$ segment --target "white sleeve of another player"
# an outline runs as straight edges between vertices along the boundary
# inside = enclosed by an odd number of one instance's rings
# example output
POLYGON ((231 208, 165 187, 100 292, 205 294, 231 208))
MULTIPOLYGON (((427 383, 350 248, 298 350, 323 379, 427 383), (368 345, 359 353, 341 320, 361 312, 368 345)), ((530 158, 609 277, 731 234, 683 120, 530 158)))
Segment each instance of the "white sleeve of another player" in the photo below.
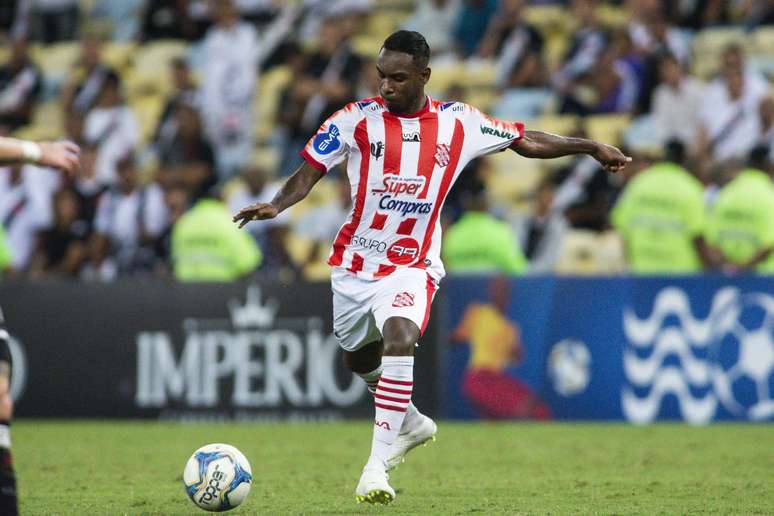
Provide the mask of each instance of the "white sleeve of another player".
POLYGON ((519 122, 511 122, 499 120, 484 114, 477 109, 467 105, 463 115, 463 124, 465 129, 466 145, 470 145, 474 157, 478 157, 504 150, 523 137, 524 133, 524 124, 519 122))
POLYGON ((343 161, 348 157, 350 149, 353 144, 355 127, 362 118, 361 112, 355 103, 350 103, 327 119, 301 152, 302 157, 310 164, 324 173, 343 161))

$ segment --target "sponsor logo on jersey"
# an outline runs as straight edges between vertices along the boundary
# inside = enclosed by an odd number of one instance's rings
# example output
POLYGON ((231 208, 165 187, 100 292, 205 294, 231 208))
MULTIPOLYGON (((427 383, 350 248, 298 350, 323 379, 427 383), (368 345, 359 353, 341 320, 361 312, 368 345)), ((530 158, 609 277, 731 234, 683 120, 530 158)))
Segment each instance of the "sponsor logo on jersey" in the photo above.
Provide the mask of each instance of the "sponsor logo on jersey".
POLYGON ((403 142, 414 142, 418 143, 421 142, 420 135, 418 131, 413 131, 415 132, 403 132, 402 134, 402 138, 403 142))
POLYGON ((415 196, 421 191, 425 184, 426 178, 422 176, 414 177, 404 177, 392 175, 385 175, 382 180, 382 185, 371 190, 372 194, 391 194, 398 195, 405 194, 415 196))
POLYGON ((383 142, 379 141, 380 142, 370 143, 370 152, 374 159, 378 160, 383 154, 383 150, 384 146, 383 142))
POLYGON ((364 237, 359 235, 355 235, 352 240, 351 245, 360 247, 364 249, 374 250, 380 253, 385 253, 387 249, 387 243, 379 240, 364 237))
POLYGON ((419 246, 418 241, 412 238, 402 238, 391 245, 387 251, 387 258, 393 263, 397 265, 406 265, 413 262, 419 256, 419 246))
POLYGON ((502 130, 495 128, 482 125, 481 124, 480 129, 481 133, 485 135, 490 135, 501 138, 506 139, 515 139, 516 135, 512 133, 502 130))
POLYGON ((406 201, 394 199, 392 195, 384 195, 379 202, 379 208, 385 210, 399 212, 404 216, 408 214, 427 214, 431 212, 433 204, 430 202, 406 201))
POLYGON ((313 148, 318 154, 325 155, 332 153, 339 148, 341 144, 340 137, 340 130, 335 124, 331 124, 326 132, 322 132, 316 135, 313 141, 313 148))
POLYGON ((414 305, 414 295, 408 292, 401 292, 396 295, 392 304, 393 307, 410 307, 414 305))
POLYGON ((440 110, 442 112, 450 108, 451 108, 451 111, 456 112, 460 112, 464 110, 464 104, 460 104, 456 102, 446 102, 442 104, 441 103, 440 110))
POLYGON ((439 167, 445 167, 449 164, 450 160, 450 149, 449 145, 445 144, 438 144, 436 148, 435 160, 439 167))

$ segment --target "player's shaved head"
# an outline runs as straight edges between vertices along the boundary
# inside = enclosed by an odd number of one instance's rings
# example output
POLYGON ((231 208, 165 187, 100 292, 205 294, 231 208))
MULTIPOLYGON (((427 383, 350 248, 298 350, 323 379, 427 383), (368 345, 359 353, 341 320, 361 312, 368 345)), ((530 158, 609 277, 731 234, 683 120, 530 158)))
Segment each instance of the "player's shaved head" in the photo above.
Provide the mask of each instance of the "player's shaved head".
POLYGON ((430 55, 430 49, 428 44, 423 35, 417 32, 413 31, 400 30, 390 35, 384 42, 382 48, 387 50, 405 53, 411 55, 414 63, 418 69, 423 69, 428 66, 430 55))

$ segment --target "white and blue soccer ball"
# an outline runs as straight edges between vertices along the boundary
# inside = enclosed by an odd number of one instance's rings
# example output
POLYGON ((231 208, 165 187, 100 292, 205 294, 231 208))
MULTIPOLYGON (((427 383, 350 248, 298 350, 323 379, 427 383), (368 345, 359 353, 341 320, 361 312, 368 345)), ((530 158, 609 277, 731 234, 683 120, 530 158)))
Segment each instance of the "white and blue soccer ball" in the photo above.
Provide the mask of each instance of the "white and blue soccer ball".
POLYGON ((230 510, 240 505, 246 498, 250 490, 252 479, 251 467, 245 456, 236 448, 227 444, 216 443, 206 445, 196 450, 186 463, 183 475, 183 480, 186 492, 190 499, 200 508, 209 511, 217 512, 230 510))
POLYGON ((760 421, 774 419, 774 298, 769 295, 761 293, 743 295, 738 302, 731 305, 721 315, 718 325, 720 329, 711 351, 713 388, 718 398, 727 410, 738 417, 760 421))

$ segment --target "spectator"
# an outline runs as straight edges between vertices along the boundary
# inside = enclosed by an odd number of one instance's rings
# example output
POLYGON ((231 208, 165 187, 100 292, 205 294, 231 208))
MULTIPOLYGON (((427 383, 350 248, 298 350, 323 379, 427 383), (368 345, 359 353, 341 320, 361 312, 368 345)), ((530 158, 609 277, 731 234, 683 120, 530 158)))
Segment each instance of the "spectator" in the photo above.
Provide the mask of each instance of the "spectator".
POLYGON ((159 39, 184 39, 188 41, 198 40, 204 33, 204 28, 207 9, 204 2, 171 0, 154 0, 147 5, 144 11, 142 22, 141 37, 143 41, 159 39))
MULTIPOLYGON (((285 211, 276 217, 261 224, 252 224, 246 228, 254 238, 263 255, 263 261, 261 270, 273 275, 286 266, 292 264, 285 247, 285 241, 289 228, 288 223, 289 211, 285 211)), ((237 187, 228 198, 228 205, 231 213, 236 213, 246 206, 256 203, 269 203, 280 190, 280 183, 268 184, 268 174, 266 170, 258 166, 251 166, 244 169, 242 173, 243 184, 237 187)))
POLYGON ((576 79, 590 72, 598 60, 607 43, 607 38, 597 18, 595 8, 596 4, 594 0, 570 0, 573 14, 578 23, 579 29, 573 34, 568 51, 562 59, 560 67, 552 77, 552 82, 556 91, 560 94, 568 94, 571 90, 576 79))
POLYGON ((709 85, 705 94, 702 111, 700 115, 699 156, 712 156, 715 160, 722 161, 746 156, 755 144, 760 131, 759 106, 768 91, 768 83, 756 73, 745 70, 743 50, 737 45, 732 45, 723 50, 721 76, 709 85))
POLYGON ((7 133, 29 124, 42 87, 42 75, 39 68, 34 63, 29 56, 27 42, 23 38, 12 41, 10 57, 8 63, 0 67, 0 133, 7 133))
POLYGON ((516 231, 529 264, 528 269, 530 273, 537 274, 551 273, 554 269, 560 254, 562 241, 568 229, 567 221, 561 212, 553 209, 556 191, 556 186, 552 178, 546 178, 539 186, 536 192, 534 205, 529 215, 516 220, 516 231))
POLYGON ((80 218, 79 196, 72 190, 66 187, 54 195, 54 223, 51 228, 40 233, 38 240, 36 253, 33 259, 30 272, 32 277, 57 276, 76 277, 86 256, 86 243, 90 228, 86 222, 80 218))
POLYGON ((770 96, 765 98, 760 105, 759 112, 761 128, 761 134, 756 145, 767 147, 770 149, 770 153, 769 160, 774 162, 774 100, 770 96))
MULTIPOLYGON (((171 275, 172 243, 172 233, 173 229, 182 216, 187 212, 190 207, 190 191, 185 187, 178 185, 173 185, 165 190, 164 195, 164 200, 169 216, 169 223, 161 234, 155 241, 155 253, 158 259, 154 268, 154 275, 161 277, 171 275)), ((210 184, 214 184, 214 178, 211 178, 210 184)))
POLYGON ((253 147, 253 99, 255 95, 259 67, 290 29, 298 9, 292 6, 284 7, 282 13, 263 34, 259 35, 253 26, 241 20, 231 0, 216 0, 212 3, 216 23, 207 33, 203 43, 202 54, 203 62, 201 90, 202 98, 202 112, 206 132, 214 147, 218 174, 223 179, 228 178, 248 160, 253 147))
POLYGON ((79 0, 27 0, 22 3, 23 16, 29 28, 32 38, 45 44, 50 44, 62 41, 69 41, 75 39, 78 25, 79 11, 79 0))
POLYGON ((425 37, 432 51, 432 61, 436 63, 454 51, 454 43, 452 37, 457 17, 462 5, 462 0, 432 0, 428 1, 416 2, 414 13, 400 26, 405 30, 421 32, 425 37))
POLYGON ((161 126, 155 144, 161 166, 157 176, 160 184, 166 188, 172 185, 183 185, 191 194, 198 191, 202 185, 215 176, 215 162, 214 153, 211 146, 204 135, 198 113, 193 107, 185 103, 180 103, 175 107, 173 117, 161 126))
POLYGON ((221 282, 235 281, 252 273, 261 262, 261 252, 248 232, 240 230, 232 221, 228 208, 210 191, 198 200, 191 210, 184 214, 175 225, 172 231, 171 250, 174 274, 179 281, 194 282, 214 281, 221 282))
POLYGON ((81 139, 83 121, 87 114, 96 104, 105 81, 110 77, 118 75, 114 70, 102 62, 102 39, 92 33, 82 38, 80 56, 76 62, 69 81, 62 93, 62 101, 65 113, 67 130, 70 137, 77 140, 81 139))
POLYGON ((110 25, 112 34, 112 40, 118 42, 130 42, 136 40, 140 32, 142 20, 143 11, 146 7, 146 0, 123 0, 119 1, 111 0, 97 0, 91 9, 90 18, 102 21, 103 20, 107 21, 110 25))
POLYGON ((154 141, 162 137, 162 132, 169 131, 164 127, 169 123, 173 123, 177 108, 182 105, 191 106, 197 106, 199 102, 198 94, 196 86, 192 77, 190 68, 186 60, 181 57, 175 57, 170 62, 170 75, 172 80, 173 90, 167 99, 154 134, 154 141))
POLYGON ((660 59, 659 72, 661 82, 655 89, 652 102, 654 127, 658 143, 662 146, 671 140, 678 140, 688 148, 696 139, 700 113, 704 96, 704 85, 699 81, 685 73, 679 61, 673 56, 667 54, 660 59))
POLYGON ((140 143, 140 130, 139 125, 130 107, 126 104, 122 94, 121 82, 118 76, 110 73, 104 80, 96 105, 88 114, 85 120, 83 137, 88 144, 97 147, 97 155, 95 165, 96 180, 103 185, 110 186, 116 182, 116 170, 117 162, 133 150, 140 143))
POLYGON ((40 185, 35 176, 41 171, 30 165, 15 165, 0 169, 0 221, 6 233, 13 257, 12 266, 15 271, 20 273, 26 271, 35 248, 37 232, 48 226, 51 222, 51 204, 50 191, 40 185))
POLYGON ((465 58, 469 57, 476 52, 486 31, 490 21, 497 11, 498 7, 498 0, 463 0, 463 7, 458 13, 457 19, 453 33, 457 50, 460 55, 465 58))
POLYGON ((4 276, 6 276, 10 273, 12 273, 12 269, 11 265, 13 260, 13 256, 10 247, 7 236, 3 227, 0 225, 0 280, 4 276))
POLYGON ((476 185, 463 195, 464 203, 466 210, 457 222, 453 223, 446 231, 443 245, 445 265, 450 273, 481 273, 496 272, 512 275, 519 275, 525 272, 527 264, 517 241, 509 226, 488 213, 483 181, 479 181, 476 185))
POLYGON ((502 89, 515 88, 529 88, 542 87, 546 84, 547 72, 542 60, 543 39, 539 32, 523 19, 524 0, 505 0, 490 23, 479 48, 479 55, 486 59, 497 59, 497 83, 502 89))
POLYGON ((774 274, 774 186, 771 179, 772 166, 768 159, 769 149, 765 147, 757 147, 752 151, 748 167, 738 172, 735 178, 722 187, 708 216, 706 235, 707 242, 718 249, 723 258, 725 270, 732 272, 754 270, 763 273, 774 274))
POLYGON ((598 232, 605 230, 608 224, 608 215, 611 207, 612 199, 616 197, 618 189, 609 173, 603 171, 598 162, 586 156, 574 159, 568 166, 560 168, 555 178, 556 186, 551 207, 552 211, 563 215, 571 226, 576 229, 585 229, 598 232))
POLYGON ((155 241, 163 232, 168 223, 168 215, 162 190, 157 184, 140 185, 134 155, 129 153, 117 162, 116 167, 118 179, 116 185, 104 193, 99 200, 95 222, 95 233, 92 238, 91 249, 91 267, 87 274, 91 279, 110 280, 116 276, 149 273, 153 268, 157 259, 154 248, 155 241))
POLYGON ((630 270, 636 274, 687 274, 701 272, 703 265, 714 265, 703 238, 705 222, 704 194, 702 184, 683 167, 685 153, 683 145, 678 142, 671 142, 667 145, 666 160, 642 171, 629 182, 612 213, 612 222, 623 239, 630 270))
POLYGON ((351 36, 337 22, 334 17, 327 17, 320 26, 319 46, 317 51, 308 56, 305 63, 303 80, 307 82, 309 88, 313 93, 306 102, 302 118, 302 127, 309 135, 318 127, 337 109, 348 102, 354 100, 355 90, 362 66, 362 61, 351 46, 351 36))
POLYGON ((300 72, 301 76, 290 85, 283 94, 283 99, 278 117, 284 128, 286 140, 283 155, 281 175, 290 175, 302 161, 298 154, 308 139, 333 111, 353 100, 363 62, 355 53, 350 44, 348 35, 335 19, 328 15, 321 24, 318 50, 304 59, 300 72))

